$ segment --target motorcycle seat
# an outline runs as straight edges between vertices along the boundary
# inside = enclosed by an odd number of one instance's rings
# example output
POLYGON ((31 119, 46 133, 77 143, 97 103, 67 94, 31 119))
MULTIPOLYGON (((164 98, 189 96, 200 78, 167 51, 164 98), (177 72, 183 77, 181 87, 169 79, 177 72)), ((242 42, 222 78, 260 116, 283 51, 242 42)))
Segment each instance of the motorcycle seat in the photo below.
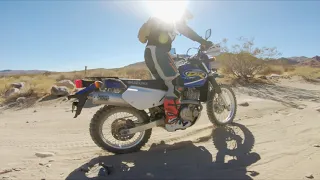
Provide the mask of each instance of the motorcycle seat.
POLYGON ((157 89, 167 91, 168 89, 163 80, 162 79, 156 80, 144 80, 128 79, 125 80, 123 79, 120 80, 128 86, 135 86, 147 88, 153 89, 157 89))

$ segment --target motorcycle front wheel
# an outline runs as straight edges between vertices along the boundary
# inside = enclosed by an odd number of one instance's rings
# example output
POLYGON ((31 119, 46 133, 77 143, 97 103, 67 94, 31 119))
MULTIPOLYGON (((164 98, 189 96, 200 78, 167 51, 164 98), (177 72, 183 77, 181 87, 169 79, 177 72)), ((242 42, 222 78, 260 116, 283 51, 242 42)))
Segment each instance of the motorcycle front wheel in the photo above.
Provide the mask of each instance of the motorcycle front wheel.
POLYGON ((229 86, 222 84, 218 85, 220 86, 222 92, 220 95, 216 93, 215 94, 215 90, 209 91, 208 99, 206 104, 207 110, 207 114, 209 119, 214 125, 219 126, 223 126, 232 123, 235 117, 237 109, 237 102, 236 97, 233 91, 229 86), (222 98, 218 96, 223 96, 226 101, 227 105, 224 104, 222 98), (221 117, 221 115, 227 113, 226 117, 221 117))

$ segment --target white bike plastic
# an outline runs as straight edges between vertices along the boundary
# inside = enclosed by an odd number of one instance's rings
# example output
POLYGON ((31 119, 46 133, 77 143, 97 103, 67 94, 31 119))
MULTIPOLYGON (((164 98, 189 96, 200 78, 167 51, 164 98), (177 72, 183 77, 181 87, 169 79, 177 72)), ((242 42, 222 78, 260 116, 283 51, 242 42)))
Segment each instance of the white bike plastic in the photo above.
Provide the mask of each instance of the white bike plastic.
POLYGON ((153 107, 159 106, 163 104, 163 100, 166 93, 166 91, 155 89, 146 88, 134 86, 130 86, 122 95, 122 98, 132 106, 137 109, 142 110, 147 109, 153 107))

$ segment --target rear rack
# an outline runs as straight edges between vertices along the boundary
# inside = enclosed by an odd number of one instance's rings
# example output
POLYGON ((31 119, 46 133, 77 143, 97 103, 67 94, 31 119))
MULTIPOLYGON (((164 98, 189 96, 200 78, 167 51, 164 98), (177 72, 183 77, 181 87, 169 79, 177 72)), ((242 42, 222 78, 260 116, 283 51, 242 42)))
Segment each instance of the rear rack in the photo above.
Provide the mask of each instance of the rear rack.
POLYGON ((87 87, 89 86, 96 81, 102 81, 104 83, 108 80, 116 81, 122 84, 125 88, 126 90, 127 86, 123 81, 120 80, 123 78, 115 77, 84 77, 86 78, 82 79, 81 78, 82 84, 83 87, 87 87), (84 80, 86 79, 93 79, 91 80, 84 80))

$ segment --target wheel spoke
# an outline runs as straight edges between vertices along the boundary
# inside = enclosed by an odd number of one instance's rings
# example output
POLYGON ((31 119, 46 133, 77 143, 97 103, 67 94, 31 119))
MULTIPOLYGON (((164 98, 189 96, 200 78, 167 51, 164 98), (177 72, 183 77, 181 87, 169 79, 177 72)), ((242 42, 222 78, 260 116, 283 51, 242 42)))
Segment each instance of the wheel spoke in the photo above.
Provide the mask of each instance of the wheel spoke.
POLYGON ((209 117, 214 124, 216 120, 218 124, 224 125, 232 121, 235 115, 236 111, 236 100, 232 90, 227 87, 223 85, 221 87, 221 95, 216 94, 212 97, 211 102, 209 99, 209 106, 207 106, 207 110, 209 113, 209 117))
MULTIPOLYGON (((106 143, 112 147, 119 149, 126 149, 131 147, 134 146, 141 141, 144 135, 144 132, 140 132, 133 135, 122 136, 118 134, 118 135, 112 133, 113 129, 111 128, 113 127, 122 128, 122 126, 124 126, 124 128, 129 121, 133 128, 135 126, 133 121, 136 121, 140 118, 133 116, 135 115, 125 112, 121 112, 113 114, 106 119, 105 122, 107 121, 109 122, 102 124, 108 126, 101 128, 108 131, 106 133, 102 133, 106 143), (118 139, 120 138, 125 138, 122 140, 118 139), (120 123, 119 127, 118 126, 119 122, 120 123)), ((120 130, 115 130, 117 131, 121 130, 119 129, 120 130)), ((120 132, 115 132, 118 133, 120 132)))

